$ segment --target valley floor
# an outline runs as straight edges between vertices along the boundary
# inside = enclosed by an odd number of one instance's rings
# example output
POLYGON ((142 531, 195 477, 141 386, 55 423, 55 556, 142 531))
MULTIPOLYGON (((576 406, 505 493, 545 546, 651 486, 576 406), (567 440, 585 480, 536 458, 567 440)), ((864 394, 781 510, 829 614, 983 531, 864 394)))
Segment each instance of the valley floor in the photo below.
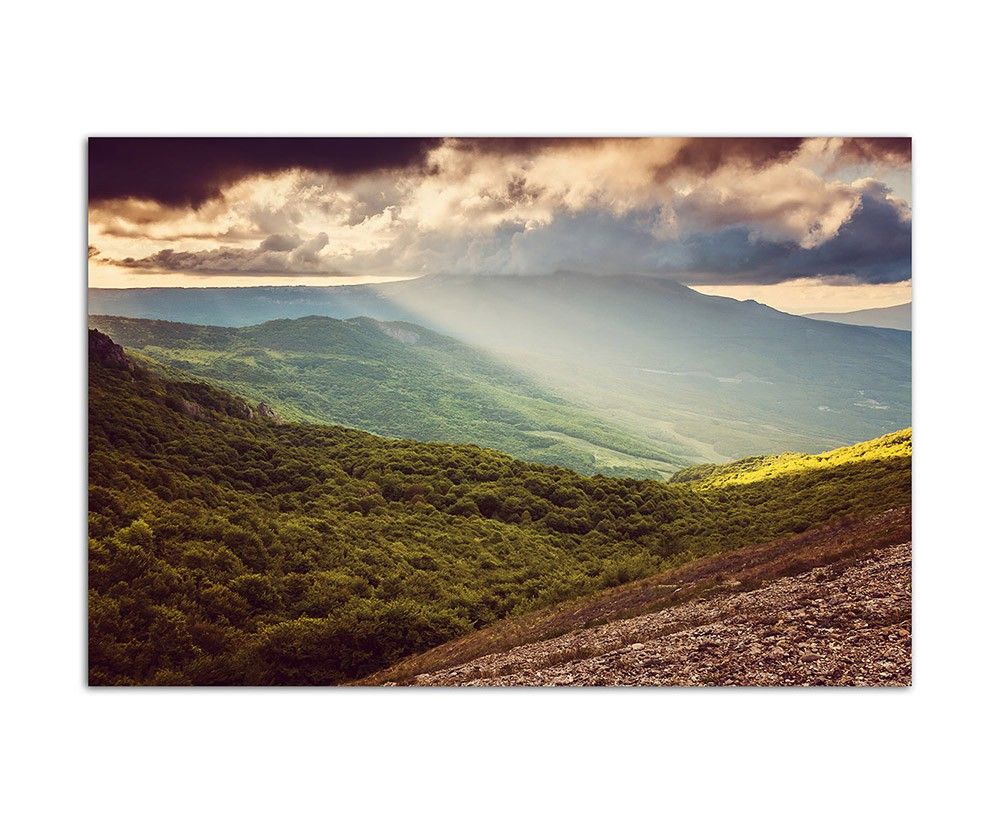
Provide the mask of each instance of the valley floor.
POLYGON ((658 577, 643 585, 623 588, 608 603, 588 605, 575 613, 577 619, 641 609, 657 596, 682 602, 632 617, 624 617, 471 659, 463 664, 416 675, 402 682, 418 685, 461 686, 685 686, 718 685, 775 686, 814 685, 845 686, 908 686, 911 681, 911 545, 908 540, 886 546, 884 542, 899 538, 903 517, 908 523, 909 513, 890 512, 864 523, 732 553, 734 557, 696 561, 688 571, 658 577), (808 571, 775 578, 770 575, 793 572, 812 561, 821 563, 808 571), (683 601, 686 588, 696 596, 683 601))

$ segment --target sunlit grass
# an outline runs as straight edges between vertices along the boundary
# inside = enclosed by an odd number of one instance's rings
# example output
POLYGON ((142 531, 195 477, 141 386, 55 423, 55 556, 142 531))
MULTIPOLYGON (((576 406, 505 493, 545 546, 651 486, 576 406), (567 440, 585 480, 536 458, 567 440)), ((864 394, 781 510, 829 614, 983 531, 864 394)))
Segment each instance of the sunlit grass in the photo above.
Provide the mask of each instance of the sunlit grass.
POLYGON ((705 488, 735 486, 755 483, 789 475, 868 462, 885 462, 912 457, 912 428, 907 428, 875 439, 814 455, 798 453, 787 453, 775 456, 752 457, 721 466, 709 465, 694 466, 676 474, 672 480, 679 482, 694 482, 705 488))

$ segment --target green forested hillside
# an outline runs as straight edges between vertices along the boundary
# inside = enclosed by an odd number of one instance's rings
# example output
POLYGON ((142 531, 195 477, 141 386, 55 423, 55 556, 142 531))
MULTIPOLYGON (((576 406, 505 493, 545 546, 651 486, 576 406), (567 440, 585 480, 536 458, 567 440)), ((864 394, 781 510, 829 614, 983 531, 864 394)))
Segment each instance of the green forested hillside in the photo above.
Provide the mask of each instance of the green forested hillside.
POLYGON ((478 447, 388 440, 353 429, 276 421, 224 391, 200 383, 168 379, 133 366, 107 338, 92 331, 89 405, 90 489, 90 678, 92 683, 321 684, 359 677, 498 618, 653 573, 688 558, 800 530, 835 516, 870 512, 909 502, 909 457, 899 455, 828 467, 816 466, 751 483, 724 487, 583 476, 568 470, 528 463, 478 447))
POLYGON ((119 343, 160 364, 184 370, 253 399, 267 401, 285 420, 349 425, 387 436, 483 445, 528 460, 563 466, 585 473, 664 478, 691 461, 665 444, 612 424, 550 392, 531 379, 480 350, 410 323, 355 318, 344 321, 317 316, 277 321, 241 328, 205 327, 151 320, 93 317, 91 323, 119 343))

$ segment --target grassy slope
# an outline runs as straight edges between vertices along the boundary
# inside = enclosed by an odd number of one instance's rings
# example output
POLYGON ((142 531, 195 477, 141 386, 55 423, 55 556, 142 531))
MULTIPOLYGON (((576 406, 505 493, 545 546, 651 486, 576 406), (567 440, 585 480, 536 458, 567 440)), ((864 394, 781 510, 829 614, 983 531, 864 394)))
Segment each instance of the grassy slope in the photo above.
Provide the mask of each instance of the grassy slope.
POLYGON ((690 467, 675 474, 671 480, 675 482, 696 482, 703 488, 722 487, 750 484, 791 475, 873 461, 890 461, 896 459, 910 459, 912 455, 912 429, 908 428, 875 439, 815 455, 796 453, 787 453, 775 456, 757 456, 722 465, 701 465, 690 467))
POLYGON ((159 363, 210 380, 251 399, 268 401, 286 420, 317 423, 339 423, 386 436, 483 445, 529 460, 564 466, 580 472, 655 478, 667 477, 690 460, 672 451, 668 444, 630 432, 560 398, 510 367, 504 366, 481 351, 409 323, 381 323, 364 317, 341 321, 316 316, 243 328, 201 327, 157 321, 102 317, 92 319, 93 325, 153 363, 159 363))
POLYGON ((862 516, 909 501, 909 458, 900 456, 819 468, 726 488, 583 476, 564 469, 531 464, 472 446, 391 441, 347 428, 241 419, 242 402, 222 390, 140 372, 130 373, 90 364, 90 663, 93 683, 327 683, 364 676, 406 656, 513 615, 655 573, 693 558, 794 533, 837 516, 862 516))

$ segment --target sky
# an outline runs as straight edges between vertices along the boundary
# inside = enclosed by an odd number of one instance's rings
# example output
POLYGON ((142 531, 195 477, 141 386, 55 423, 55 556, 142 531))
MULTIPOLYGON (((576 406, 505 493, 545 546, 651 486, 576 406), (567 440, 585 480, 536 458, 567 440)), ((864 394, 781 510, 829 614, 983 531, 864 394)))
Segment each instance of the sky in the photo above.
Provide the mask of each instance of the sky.
POLYGON ((909 138, 91 138, 89 145, 89 284, 93 287, 296 285, 334 285, 438 274, 539 275, 570 271, 604 275, 641 274, 677 280, 705 293, 755 299, 788 312, 847 311, 909 301, 911 271, 911 155, 909 138))

